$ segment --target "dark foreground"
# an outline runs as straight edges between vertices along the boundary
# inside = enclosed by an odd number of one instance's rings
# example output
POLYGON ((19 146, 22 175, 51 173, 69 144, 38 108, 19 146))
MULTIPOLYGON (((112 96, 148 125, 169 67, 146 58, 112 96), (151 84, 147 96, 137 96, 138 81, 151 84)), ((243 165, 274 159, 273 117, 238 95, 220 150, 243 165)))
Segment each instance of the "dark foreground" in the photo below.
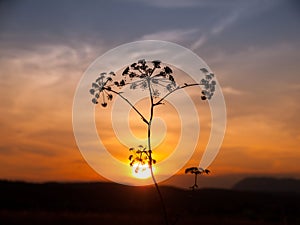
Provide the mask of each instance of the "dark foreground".
MULTIPOLYGON (((33 225, 37 224, 92 225, 100 225, 104 224, 115 225, 146 225, 163 224, 161 213, 161 208, 156 191, 153 187, 131 187, 107 183, 55 183, 35 184, 29 183, 0 181, 0 224, 12 225, 16 224, 33 225)), ((171 225, 187 225, 191 224, 214 225, 300 225, 300 194, 292 193, 239 191, 212 189, 203 189, 196 191, 183 190, 170 187, 161 187, 166 204, 171 225)))

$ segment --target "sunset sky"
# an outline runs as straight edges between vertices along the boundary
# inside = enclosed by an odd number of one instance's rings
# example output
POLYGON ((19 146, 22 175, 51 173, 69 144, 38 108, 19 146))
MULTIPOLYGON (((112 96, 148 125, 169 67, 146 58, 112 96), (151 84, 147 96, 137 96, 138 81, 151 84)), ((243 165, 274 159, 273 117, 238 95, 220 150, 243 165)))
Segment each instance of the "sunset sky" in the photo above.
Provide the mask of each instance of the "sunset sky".
MULTIPOLYGON (((300 78, 300 5, 298 1, 278 0, 255 0, 251 1, 235 0, 221 1, 181 0, 142 0, 82 1, 76 0, 50 1, 25 0, 0 2, 0 131, 1 135, 0 150, 0 179, 35 181, 101 181, 105 180, 86 163, 76 145, 72 127, 72 104, 77 85, 84 72, 93 61, 110 49, 129 42, 148 39, 170 41, 190 49, 200 56, 216 74, 225 98, 227 110, 227 129, 222 147, 216 159, 209 167, 214 173, 208 178, 203 178, 204 185, 228 187, 237 179, 247 176, 276 176, 300 178, 300 120, 299 116, 300 78)), ((184 187, 192 178, 181 171, 165 183, 184 187)), ((199 160, 201 150, 205 147, 206 141, 199 143, 199 152, 195 154, 187 166, 191 166, 199 160)), ((204 120, 209 112, 203 102, 198 109, 204 120)), ((207 137, 208 129, 203 128, 203 138, 207 137)))

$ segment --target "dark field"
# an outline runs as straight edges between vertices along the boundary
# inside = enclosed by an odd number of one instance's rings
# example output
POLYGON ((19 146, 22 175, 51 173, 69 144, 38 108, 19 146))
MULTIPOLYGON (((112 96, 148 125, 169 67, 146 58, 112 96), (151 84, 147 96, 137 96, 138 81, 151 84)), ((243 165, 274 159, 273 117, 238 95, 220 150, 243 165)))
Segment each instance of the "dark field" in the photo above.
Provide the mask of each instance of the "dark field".
MULTIPOLYGON (((160 205, 156 191, 153 187, 131 187, 108 183, 53 183, 35 184, 29 183, 0 181, 0 224, 6 225, 13 224, 55 224, 74 225, 78 224, 95 225, 106 224, 115 225, 163 224, 160 205)), ((170 187, 161 187, 166 204, 171 225, 187 225, 191 224, 216 225, 294 225, 300 225, 300 194, 285 192, 263 192, 239 191, 215 189, 201 189, 197 191, 182 190, 170 187)))

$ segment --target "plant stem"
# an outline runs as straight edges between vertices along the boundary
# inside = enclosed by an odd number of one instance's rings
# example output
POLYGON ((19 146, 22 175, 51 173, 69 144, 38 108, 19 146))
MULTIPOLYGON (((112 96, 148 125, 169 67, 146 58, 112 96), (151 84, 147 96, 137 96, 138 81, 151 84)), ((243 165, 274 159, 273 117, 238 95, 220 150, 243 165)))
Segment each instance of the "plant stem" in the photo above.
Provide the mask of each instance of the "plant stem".
POLYGON ((202 85, 198 83, 194 83, 192 84, 188 84, 180 86, 179 86, 173 90, 169 92, 157 102, 153 104, 155 105, 154 106, 161 104, 162 104, 162 101, 171 94, 178 90, 183 89, 187 87, 195 86, 199 86, 202 85))
POLYGON ((149 124, 149 122, 147 120, 139 111, 130 101, 119 92, 115 91, 111 89, 107 89, 105 90, 110 91, 116 94, 122 98, 124 100, 133 108, 136 113, 138 113, 138 115, 140 115, 144 123, 145 122, 148 126, 149 124))
POLYGON ((151 128, 154 110, 154 104, 151 86, 150 85, 150 79, 147 80, 149 89, 150 101, 151 106, 150 109, 150 117, 148 123, 148 141, 149 159, 149 167, 151 172, 151 176, 155 186, 160 199, 161 204, 163 212, 164 220, 165 220, 165 224, 168 225, 168 218, 166 209, 163 197, 156 180, 153 171, 152 155, 151 142, 151 128))
POLYGON ((150 84, 150 79, 147 80, 148 83, 150 99, 150 115, 149 122, 140 112, 127 98, 122 95, 122 93, 115 91, 114 90, 105 88, 106 90, 114 93, 121 97, 124 101, 126 101, 139 116, 141 116, 142 120, 147 124, 148 149, 149 155, 148 153, 149 161, 149 166, 151 174, 151 176, 160 199, 161 205, 162 207, 164 220, 166 225, 169 225, 166 208, 165 205, 163 197, 156 180, 153 171, 153 161, 152 157, 151 138, 151 129, 152 121, 154 113, 154 106, 157 104, 154 104, 152 90, 150 84))

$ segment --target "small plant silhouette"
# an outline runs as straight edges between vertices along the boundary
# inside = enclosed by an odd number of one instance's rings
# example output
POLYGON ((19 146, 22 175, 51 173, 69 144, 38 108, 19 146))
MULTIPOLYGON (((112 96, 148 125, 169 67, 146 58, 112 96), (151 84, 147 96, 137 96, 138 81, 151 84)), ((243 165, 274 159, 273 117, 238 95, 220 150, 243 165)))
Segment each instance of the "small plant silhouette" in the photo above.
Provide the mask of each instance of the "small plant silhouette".
POLYGON ((200 175, 203 174, 209 174, 210 172, 210 170, 196 167, 190 167, 191 168, 187 168, 185 171, 185 173, 190 173, 195 175, 194 178, 194 184, 190 187, 193 191, 194 190, 198 188, 197 182, 197 178, 200 173, 200 175))
POLYGON ((147 146, 138 145, 138 147, 129 149, 131 153, 129 157, 130 166, 138 165, 135 170, 139 170, 140 166, 148 165, 151 172, 151 176, 154 184, 159 195, 163 211, 165 223, 167 225, 169 224, 166 210, 163 198, 153 172, 153 165, 156 161, 153 157, 153 152, 151 144, 151 128, 155 107, 164 104, 165 99, 170 95, 175 92, 182 89, 195 86, 201 86, 202 90, 201 95, 201 99, 204 100, 211 99, 214 93, 216 82, 214 79, 214 74, 209 72, 206 68, 200 68, 200 71, 206 76, 197 83, 189 83, 177 84, 177 83, 173 75, 173 70, 168 65, 164 65, 158 60, 147 62, 144 58, 126 67, 121 74, 121 78, 117 79, 117 75, 113 72, 106 73, 106 72, 101 73, 94 83, 93 82, 89 93, 93 95, 92 102, 97 105, 100 101, 101 107, 107 107, 108 102, 113 100, 114 96, 112 95, 117 95, 130 105, 133 110, 140 116, 142 121, 147 125, 147 146), (146 118, 131 102, 124 94, 121 90, 123 87, 128 85, 132 91, 139 89, 149 92, 150 108, 149 107, 150 113, 149 118, 146 118))
MULTIPOLYGON (((137 149, 133 148, 133 147, 128 150, 131 151, 132 154, 129 156, 130 164, 131 167, 135 165, 137 165, 135 171, 137 173, 139 169, 145 165, 149 165, 150 167, 150 153, 148 149, 147 151, 147 148, 141 145, 139 145, 137 149)), ((152 158, 152 164, 155 164, 156 162, 156 160, 152 158)))

